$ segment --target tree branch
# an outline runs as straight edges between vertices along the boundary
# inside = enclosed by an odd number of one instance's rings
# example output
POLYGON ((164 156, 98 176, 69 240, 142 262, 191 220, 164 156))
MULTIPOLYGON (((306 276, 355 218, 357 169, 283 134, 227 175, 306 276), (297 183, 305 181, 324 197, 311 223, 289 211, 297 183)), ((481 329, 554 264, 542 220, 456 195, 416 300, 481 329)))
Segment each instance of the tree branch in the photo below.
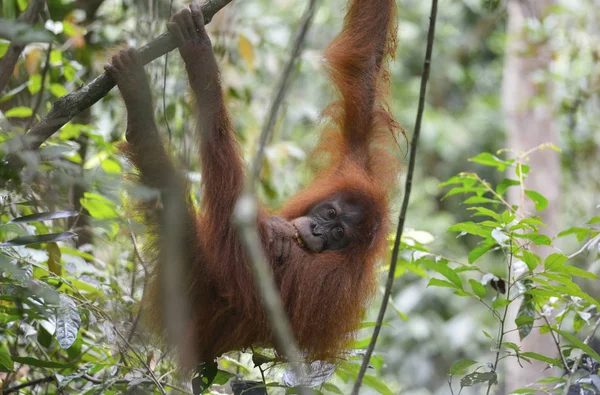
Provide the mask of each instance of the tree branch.
MULTIPOLYGON (((90 107, 105 96, 117 83, 105 72, 93 80, 87 85, 56 100, 50 112, 35 126, 25 134, 22 149, 27 150, 35 150, 63 126, 81 112, 90 107)), ((177 47, 169 32, 162 34, 152 41, 138 49, 144 64, 149 63, 155 59, 173 50, 177 47)), ((233 0, 207 0, 202 6, 205 24, 209 23, 217 12, 233 0)))
POLYGON ((363 380, 379 334, 381 329, 384 317, 392 290, 395 275, 395 271, 399 253, 399 246, 403 231, 411 191, 415 165, 417 148, 420 132, 425 103, 426 89, 430 72, 432 52, 435 33, 435 27, 437 12, 438 0, 432 0, 430 19, 423 73, 421 80, 419 101, 414 132, 411 141, 411 146, 408 170, 406 179, 404 196, 400 213, 388 276, 384 295, 379 312, 373 334, 365 355, 355 383, 352 391, 352 395, 358 395, 359 390, 363 380))
MULTIPOLYGON (((302 384, 305 374, 302 367, 302 356, 299 350, 277 288, 263 250, 257 225, 258 205, 256 195, 255 185, 259 177, 263 156, 264 148, 272 132, 280 106, 283 101, 291 80, 292 71, 303 48, 305 39, 315 14, 319 0, 309 0, 309 4, 303 15, 286 65, 278 83, 275 95, 261 133, 257 152, 252 163, 252 169, 246 182, 245 190, 238 200, 234 214, 234 219, 250 260, 256 288, 265 307, 267 317, 278 348, 290 363, 293 371, 302 384)), ((305 394, 307 389, 300 387, 300 393, 305 394)))
MULTIPOLYGON (((25 47, 25 45, 12 42, 9 46, 6 53, 0 60, 0 91, 2 91, 6 85, 12 73, 21 53, 25 47)), ((18 21, 23 23, 34 24, 38 17, 45 3, 45 0, 31 0, 27 8, 18 19, 18 21)))

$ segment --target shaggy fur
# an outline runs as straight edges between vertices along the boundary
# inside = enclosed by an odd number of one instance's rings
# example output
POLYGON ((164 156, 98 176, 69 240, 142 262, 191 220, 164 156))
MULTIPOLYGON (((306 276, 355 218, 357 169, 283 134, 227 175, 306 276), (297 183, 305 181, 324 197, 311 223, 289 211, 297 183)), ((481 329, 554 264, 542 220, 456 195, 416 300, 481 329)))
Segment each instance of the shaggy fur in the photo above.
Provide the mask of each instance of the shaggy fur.
MULTIPOLYGON (((388 230, 388 198, 397 181, 399 162, 392 152, 397 146, 397 137, 402 131, 389 112, 385 99, 389 88, 388 60, 394 53, 396 45, 395 0, 351 0, 342 31, 325 52, 329 75, 340 96, 340 100, 330 105, 325 112, 328 124, 312 157, 317 169, 314 181, 290 200, 276 214, 289 221, 304 215, 316 204, 338 192, 361 204, 365 211, 364 221, 360 225, 360 238, 342 250, 312 253, 293 243, 289 260, 280 266, 272 262, 273 272, 295 335, 301 348, 310 359, 335 359, 349 343, 362 318, 366 304, 373 292, 375 284, 374 268, 377 260, 384 255, 388 230)), ((243 163, 222 98, 218 71, 205 30, 197 27, 199 7, 193 6, 174 17, 169 29, 176 36, 182 32, 179 47, 189 75, 190 84, 195 96, 204 192, 199 213, 195 212, 188 201, 184 185, 176 174, 157 138, 136 139, 140 128, 153 128, 145 124, 152 109, 128 104, 128 156, 140 172, 143 184, 162 189, 162 199, 170 199, 188 207, 189 216, 182 225, 184 257, 189 260, 189 274, 182 286, 192 311, 184 344, 184 364, 190 367, 201 361, 210 361, 225 352, 252 346, 274 346, 265 314, 253 283, 245 252, 230 220, 233 208, 244 181, 243 163), (200 36, 187 38, 185 28, 196 22, 189 32, 199 31, 200 36)), ((154 275, 145 299, 149 321, 161 323, 160 276, 154 275)), ((160 245, 161 220, 157 205, 146 203, 143 209, 150 226, 151 236, 160 245)), ((269 216, 261 209, 258 222, 267 255, 274 261, 266 239, 269 216)), ((160 268, 169 264, 158 247, 150 250, 160 268)), ((122 91, 127 88, 125 81, 118 85, 122 91)), ((119 82, 118 70, 113 73, 119 82)))

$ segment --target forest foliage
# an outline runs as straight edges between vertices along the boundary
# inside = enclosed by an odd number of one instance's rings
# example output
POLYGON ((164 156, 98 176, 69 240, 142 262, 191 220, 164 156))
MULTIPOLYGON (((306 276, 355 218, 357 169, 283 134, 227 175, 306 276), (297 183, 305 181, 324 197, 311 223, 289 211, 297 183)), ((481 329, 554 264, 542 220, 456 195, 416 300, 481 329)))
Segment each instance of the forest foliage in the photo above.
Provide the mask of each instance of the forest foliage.
MULTIPOLYGON (((525 30, 531 42, 550 46, 553 57, 550 70, 535 75, 539 84, 551 82, 555 93, 536 99, 551 107, 561 136, 558 145, 541 143, 522 153, 508 148, 500 93, 506 42, 506 10, 500 2, 485 0, 441 2, 429 88, 414 182, 390 306, 361 393, 460 394, 500 393, 507 378, 503 366, 541 361, 547 368, 535 383, 512 393, 600 394, 600 344, 594 335, 600 325, 598 281, 600 233, 598 145, 599 37, 596 30, 600 14, 591 1, 558 1, 544 22, 529 20, 525 30), (526 180, 539 169, 529 165, 533 156, 559 156, 562 172, 546 182, 560 187, 561 200, 553 206, 543 192, 529 189, 526 180), (540 334, 551 338, 554 347, 540 354, 521 346, 521 339, 540 334), (559 228, 548 227, 542 216, 549 210, 559 214, 559 228)), ((0 98, 0 393, 201 393, 226 393, 242 379, 273 393, 297 393, 298 377, 268 349, 228 353, 214 365, 204 366, 193 380, 179 378, 173 356, 144 331, 140 302, 149 268, 143 256, 143 227, 130 208, 132 200, 154 193, 133 182, 130 165, 119 155, 118 146, 123 139, 126 114, 117 90, 75 118, 36 151, 22 151, 19 137, 47 114, 55 101, 98 77, 111 52, 122 44, 141 46, 165 31, 170 2, 121 0, 50 0, 34 27, 18 20, 33 0, 3 0, 0 12, 0 61, 12 41, 25 46, 0 98), (7 165, 7 159, 17 154, 25 165, 17 171, 7 165)), ((245 158, 252 158, 277 80, 306 2, 238 0, 216 15, 208 29, 221 67, 226 96, 245 158)), ((320 111, 334 95, 321 67, 320 52, 340 28, 344 0, 321 3, 264 159, 259 194, 273 208, 307 181, 306 157, 318 138, 320 111)), ((159 128, 190 182, 196 200, 200 189, 199 160, 189 121, 191 109, 181 62, 174 52, 148 65, 159 128)), ((392 110, 411 136, 416 110, 430 3, 410 0, 399 3, 399 47, 396 61, 392 65, 392 110)), ((318 362, 308 366, 313 393, 349 394, 371 335, 382 292, 373 302, 346 360, 333 364, 318 362)), ((390 265, 388 258, 380 267, 382 280, 390 265)), ((394 197, 395 217, 403 194, 394 197)))

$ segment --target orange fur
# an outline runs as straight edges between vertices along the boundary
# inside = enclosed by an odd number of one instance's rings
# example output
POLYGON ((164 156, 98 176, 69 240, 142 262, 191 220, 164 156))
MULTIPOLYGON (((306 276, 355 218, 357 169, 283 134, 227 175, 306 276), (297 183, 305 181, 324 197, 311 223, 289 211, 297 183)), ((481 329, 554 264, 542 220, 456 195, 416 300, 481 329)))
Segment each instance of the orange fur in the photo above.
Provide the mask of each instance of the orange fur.
MULTIPOLYGON (((394 0, 351 0, 341 34, 330 44, 325 53, 330 76, 341 98, 324 112, 330 121, 313 156, 318 168, 314 181, 290 200, 277 214, 288 221, 304 215, 315 205, 339 191, 362 204, 366 213, 360 231, 361 238, 342 250, 312 254, 293 243, 289 261, 279 266, 272 262, 273 272, 299 345, 310 359, 334 359, 347 346, 360 322, 375 285, 374 269, 377 260, 384 254, 389 224, 388 199, 399 174, 399 162, 393 152, 400 129, 389 111, 385 99, 389 89, 388 59, 395 53, 396 39, 394 0)), ((274 346, 270 330, 250 273, 246 255, 230 219, 233 208, 244 179, 242 161, 222 99, 216 63, 202 41, 193 55, 180 48, 197 102, 204 193, 200 214, 191 214, 184 226, 185 250, 190 259, 188 282, 184 288, 193 315, 187 323, 190 349, 184 349, 184 365, 190 367, 199 361, 210 361, 224 352, 252 346, 274 346)), ((176 178, 167 159, 160 159, 159 165, 170 170, 154 172, 157 156, 154 147, 148 152, 134 146, 128 155, 139 170, 144 183, 163 189, 163 196, 179 195, 179 201, 186 202, 185 188, 173 186, 169 178, 176 178)), ((161 321, 160 276, 155 275, 146 298, 150 320, 156 323, 161 321)), ((268 257, 274 259, 265 239, 268 216, 262 210, 257 220, 268 257)), ((158 265, 169 265, 161 257, 159 249, 153 248, 158 265)), ((130 116, 128 131, 137 127, 135 117, 130 116)), ((160 233, 153 227, 155 236, 160 233)))

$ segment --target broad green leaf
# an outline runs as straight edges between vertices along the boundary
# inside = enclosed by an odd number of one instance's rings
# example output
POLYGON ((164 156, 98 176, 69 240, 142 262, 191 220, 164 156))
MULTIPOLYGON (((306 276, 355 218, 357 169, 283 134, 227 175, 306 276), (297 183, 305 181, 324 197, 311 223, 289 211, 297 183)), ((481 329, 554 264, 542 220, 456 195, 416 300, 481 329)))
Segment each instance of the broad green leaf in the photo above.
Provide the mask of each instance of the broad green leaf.
POLYGON ((84 197, 80 199, 82 206, 87 209, 91 216, 98 219, 108 219, 117 218, 118 214, 116 210, 116 204, 100 195, 86 192, 84 193, 84 197))
POLYGON ((572 227, 561 232, 556 236, 560 237, 564 237, 570 235, 575 235, 578 241, 578 242, 582 242, 592 231, 591 229, 585 228, 576 227, 572 227))
POLYGON ((522 259, 531 271, 535 270, 538 264, 542 262, 541 257, 529 251, 523 250, 521 259, 522 259))
POLYGON ((484 297, 486 293, 486 289, 480 282, 473 279, 469 279, 469 284, 470 284, 473 291, 478 297, 482 298, 484 297))
POLYGON ((67 89, 62 85, 57 83, 52 83, 49 89, 49 90, 55 97, 59 98, 69 93, 67 89))
POLYGON ((477 361, 470 359, 464 359, 454 363, 451 367, 449 371, 451 375, 460 375, 464 374, 469 367, 478 363, 477 361))
POLYGON ((116 161, 112 159, 104 159, 106 160, 102 161, 101 165, 104 171, 109 174, 116 174, 120 173, 121 169, 121 168, 120 164, 116 161))
POLYGON ((551 253, 546 259, 544 263, 544 266, 546 270, 551 271, 560 271, 562 266, 567 262, 568 258, 568 257, 562 254, 558 253, 551 253))
POLYGON ((343 395, 343 393, 338 387, 331 383, 327 382, 326 382, 322 384, 323 388, 323 389, 336 394, 343 395))
POLYGON ((479 243, 478 247, 475 248, 470 251, 468 255, 468 260, 470 264, 472 264, 478 259, 486 253, 493 247, 496 245, 494 241, 490 239, 486 239, 479 243))
POLYGON ((13 370, 14 368, 14 363, 7 349, 1 344, 0 345, 0 371, 3 372, 9 372, 13 370))
POLYGON ((364 377, 364 384, 378 392, 379 394, 386 395, 394 395, 394 394, 388 386, 373 375, 366 374, 364 377))
POLYGON ((60 263, 61 261, 61 252, 59 247, 56 243, 52 242, 46 244, 46 250, 48 253, 48 263, 47 261, 49 271, 59 276, 63 275, 62 274, 62 267, 60 263))
POLYGON ((50 54, 50 63, 53 65, 57 66, 62 65, 62 52, 58 50, 54 49, 56 50, 52 50, 50 54))
POLYGON ((558 358, 556 359, 551 358, 537 353, 531 352, 524 352, 520 354, 520 355, 525 357, 547 363, 554 366, 561 366, 561 362, 558 358))
POLYGON ((475 235, 486 238, 490 237, 491 233, 491 230, 485 228, 478 224, 473 222, 468 221, 464 222, 458 223, 449 227, 447 231, 450 232, 462 232, 475 235))
POLYGON ((472 162, 478 163, 483 165, 497 168, 499 172, 504 172, 508 166, 513 162, 511 161, 504 161, 490 153, 484 152, 479 154, 475 157, 468 159, 471 163, 472 162))
POLYGON ((64 294, 60 294, 59 305, 56 311, 56 335, 59 345, 66 350, 75 342, 81 323, 81 319, 77 307, 72 299, 68 296, 64 294))
POLYGON ((595 274, 579 268, 573 266, 567 265, 566 265, 562 267, 561 271, 568 274, 572 276, 574 276, 596 280, 600 279, 600 277, 595 274))
POLYGON ((474 180, 469 180, 459 176, 454 176, 452 177, 446 181, 439 184, 438 187, 441 188, 451 185, 454 185, 461 184, 464 186, 466 181, 474 182, 474 180))
POLYGON ((512 350, 516 352, 516 353, 520 353, 520 347, 514 343, 510 342, 503 342, 502 345, 504 347, 512 350))
POLYGON ((446 287, 454 289, 455 289, 459 288, 454 284, 448 281, 443 280, 434 278, 431 278, 428 283, 427 287, 434 286, 442 287, 446 287))
POLYGON ((600 355, 596 351, 586 344, 570 333, 554 328, 552 329, 571 342, 572 344, 586 353, 596 361, 600 361, 600 355))
POLYGON ((517 180, 511 179, 505 179, 499 183, 496 187, 496 191, 499 195, 503 195, 504 193, 509 187, 514 186, 519 186, 520 184, 521 183, 517 180))
POLYGON ((535 244, 538 245, 545 245, 549 246, 553 244, 551 240, 548 236, 540 234, 527 233, 523 234, 514 232, 516 233, 511 233, 515 237, 522 238, 530 240, 535 244))
MULTIPOLYGON (((534 319, 535 315, 535 306, 533 298, 530 294, 525 294, 522 300, 515 321, 516 326, 517 324, 520 340, 522 340, 530 334, 533 328, 534 319)), ((527 284, 531 285, 531 281, 527 284)), ((531 288, 530 286, 527 288, 531 288)))
POLYGON ((34 94, 38 93, 41 88, 42 84, 42 77, 39 73, 33 75, 29 77, 28 89, 31 95, 36 95, 34 94))
POLYGON ((504 307, 510 304, 511 302, 511 301, 506 299, 502 299, 498 298, 492 304, 492 308, 497 309, 504 307))
POLYGON ((423 259, 422 265, 426 267, 427 269, 432 270, 442 275, 452 283, 458 288, 462 289, 462 281, 459 275, 451 268, 445 263, 437 263, 427 259, 423 259))
MULTIPOLYGON (((472 211, 477 211, 477 213, 473 215, 476 216, 488 216, 494 218, 498 223, 501 222, 501 216, 497 213, 492 210, 489 209, 484 207, 469 207, 471 208, 467 208, 467 210, 472 211)), ((498 226, 499 224, 495 225, 498 226)))
POLYGON ((460 382, 462 387, 469 387, 479 383, 490 382, 493 384, 497 384, 497 376, 495 372, 474 372, 463 377, 460 382))
POLYGON ((478 187, 456 187, 452 188, 448 193, 447 191, 446 195, 441 199, 444 200, 449 197, 459 194, 470 193, 482 194, 486 192, 486 189, 483 187, 478 187))
POLYGON ((471 196, 463 201, 464 204, 481 204, 485 203, 494 204, 498 204, 502 203, 501 201, 484 197, 482 196, 471 196))
POLYGON ((547 206, 548 204, 548 200, 541 194, 535 191, 531 190, 525 190, 525 193, 534 203, 536 210, 540 211, 544 210, 547 206))
POLYGON ((33 112, 31 108, 22 106, 20 107, 16 107, 12 108, 5 112, 5 114, 4 114, 6 118, 26 118, 32 116, 33 112))

